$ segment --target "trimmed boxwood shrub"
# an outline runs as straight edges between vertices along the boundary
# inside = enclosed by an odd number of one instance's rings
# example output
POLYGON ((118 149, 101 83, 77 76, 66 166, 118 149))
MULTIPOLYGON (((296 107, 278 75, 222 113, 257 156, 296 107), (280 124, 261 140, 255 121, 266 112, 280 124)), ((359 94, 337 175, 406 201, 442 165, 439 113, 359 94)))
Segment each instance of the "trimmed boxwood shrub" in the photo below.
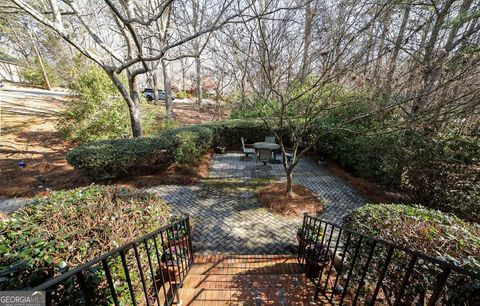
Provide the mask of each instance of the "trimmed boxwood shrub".
POLYGON ((207 127, 199 126, 189 126, 161 131, 156 137, 145 137, 129 139, 119 139, 93 142, 78 146, 67 154, 67 161, 84 175, 93 180, 102 180, 116 178, 129 173, 130 170, 141 165, 152 166, 164 163, 176 162, 183 163, 188 159, 180 157, 187 152, 196 152, 189 160, 194 163, 196 158, 210 146, 213 136, 213 131, 207 127))
POLYGON ((117 178, 127 174, 133 169, 142 166, 153 167, 160 164, 178 163, 183 164, 195 164, 203 152, 210 147, 223 146, 239 149, 241 145, 240 137, 244 137, 248 143, 263 141, 265 136, 271 133, 260 120, 226 120, 206 123, 198 125, 163 130, 154 137, 145 137, 129 139, 118 139, 92 142, 81 145, 67 153, 67 161, 77 170, 87 177, 95 181, 117 178))
MULTIPOLYGON (((240 138, 243 137, 247 143, 253 143, 255 142, 264 141, 265 137, 272 134, 269 128, 265 124, 264 122, 258 119, 232 119, 228 120, 216 121, 202 124, 202 126, 207 127, 213 130, 215 134, 213 146, 224 146, 235 149, 241 149, 241 142, 240 138)), ((276 131, 283 139, 286 144, 289 145, 289 134, 287 129, 276 131)))
POLYGON ((12 290, 35 286, 54 276, 65 272, 96 257, 162 226, 168 222, 168 212, 164 201, 154 195, 111 187, 89 186, 68 191, 54 192, 44 198, 36 198, 36 205, 27 206, 15 213, 8 219, 0 223, 0 290, 12 290))
POLYGON ((243 137, 247 143, 252 143, 265 140, 263 138, 271 133, 261 120, 231 119, 233 120, 216 121, 208 123, 204 123, 203 126, 210 128, 215 132, 215 136, 214 146, 225 146, 237 149, 241 147, 241 142, 240 138, 243 137))
MULTIPOLYGON (((480 266, 480 225, 463 221, 455 216, 419 206, 413 206, 394 204, 369 204, 351 212, 344 220, 346 226, 369 236, 389 241, 397 245, 404 246, 442 260, 448 261, 458 266, 478 273, 480 266)), ((440 271, 435 265, 419 260, 416 265, 402 300, 405 305, 415 304, 415 300, 422 305, 432 292, 436 277, 440 271)), ((471 305, 474 300, 480 298, 475 292, 480 292, 480 282, 452 273, 446 286, 446 294, 442 298, 447 305, 471 305)), ((392 296, 396 295, 405 274, 405 268, 411 259, 402 252, 394 252, 391 263, 383 283, 384 287, 392 296)), ((373 262, 366 279, 375 282, 386 256, 387 251, 385 247, 377 247, 373 262)), ((353 280, 363 273, 364 264, 372 243, 364 243, 353 272, 353 280)))

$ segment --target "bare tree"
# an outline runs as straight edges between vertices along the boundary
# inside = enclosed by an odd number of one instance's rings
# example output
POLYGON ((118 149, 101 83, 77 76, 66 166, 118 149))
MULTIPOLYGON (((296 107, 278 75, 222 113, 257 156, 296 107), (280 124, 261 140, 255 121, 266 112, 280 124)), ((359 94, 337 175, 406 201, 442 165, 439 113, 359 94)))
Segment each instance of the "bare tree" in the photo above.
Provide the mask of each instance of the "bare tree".
MULTIPOLYGON (((360 38, 378 17, 385 7, 373 4, 362 7, 331 6, 328 15, 322 15, 321 27, 333 28, 339 19, 346 20, 347 24, 339 28, 338 32, 329 33, 310 50, 305 51, 304 36, 297 34, 303 30, 298 20, 302 18, 302 7, 280 11, 266 18, 258 17, 258 22, 244 24, 244 41, 237 41, 234 29, 230 31, 230 45, 240 58, 235 61, 239 70, 246 73, 247 87, 246 102, 276 137, 280 145, 283 157, 282 162, 287 178, 285 191, 287 195, 292 196, 293 171, 301 156, 311 149, 317 138, 322 135, 313 132, 318 124, 317 120, 320 114, 332 107, 335 88, 331 83, 340 78, 349 70, 358 65, 363 57, 360 38), (289 162, 286 156, 288 142, 292 146, 291 150, 292 158, 289 162), (370 17, 359 20, 368 11, 375 11, 370 17), (307 71, 311 67, 314 74, 307 71), (356 22, 354 25, 347 22, 356 22)), ((281 2, 270 1, 264 10, 274 11, 273 6, 281 6, 281 2)), ((312 18, 311 14, 303 17, 312 18)), ((314 24, 313 20, 306 22, 314 24)))
POLYGON ((164 36, 163 41, 157 41, 153 49, 146 43, 158 29, 158 23, 164 21, 169 11, 175 9, 174 1, 168 0, 157 2, 153 5, 145 5, 133 0, 122 0, 118 1, 110 0, 93 0, 81 2, 50 0, 43 2, 24 0, 11 0, 18 10, 27 14, 45 26, 51 29, 85 56, 100 66, 110 77, 124 99, 129 109, 132 133, 134 137, 142 136, 139 90, 136 77, 149 71, 160 61, 164 58, 167 51, 176 48, 201 36, 216 30, 237 19, 251 5, 247 3, 243 6, 237 6, 233 9, 233 1, 224 2, 217 6, 216 14, 211 16, 205 26, 187 35, 174 29, 167 40, 164 36), (127 74, 127 85, 121 81, 121 74, 127 74))

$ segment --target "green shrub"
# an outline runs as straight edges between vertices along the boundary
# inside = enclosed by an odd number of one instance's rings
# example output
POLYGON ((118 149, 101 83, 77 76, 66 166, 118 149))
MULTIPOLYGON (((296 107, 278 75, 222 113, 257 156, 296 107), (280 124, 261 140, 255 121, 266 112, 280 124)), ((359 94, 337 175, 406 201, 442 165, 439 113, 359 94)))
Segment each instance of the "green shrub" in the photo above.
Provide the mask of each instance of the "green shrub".
POLYGON ((230 119, 232 120, 216 121, 202 124, 214 130, 216 136, 214 146, 225 146, 239 149, 241 146, 241 142, 240 138, 243 137, 247 143, 252 143, 264 140, 264 137, 271 134, 269 130, 262 121, 249 119, 230 119))
MULTIPOLYGON (((42 86, 46 88, 46 83, 39 62, 37 57, 33 65, 28 67, 24 67, 20 69, 19 73, 22 79, 31 84, 38 85, 42 86)), ((59 77, 57 73, 53 67, 49 64, 43 60, 44 67, 51 86, 57 86, 59 83, 59 77)))
POLYGON ((181 92, 176 93, 176 97, 179 99, 183 99, 187 98, 187 93, 183 91, 179 91, 181 92))
POLYGON ((399 158, 404 166, 404 175, 403 188, 409 192, 414 200, 427 206, 454 213, 466 220, 480 222, 480 186, 478 182, 480 165, 480 139, 472 137, 460 136, 452 136, 446 137, 429 135, 415 130, 414 133, 406 135, 405 145, 399 151, 399 158))
POLYGON ((35 286, 50 278, 88 261, 166 224, 168 217, 167 208, 164 202, 154 195, 109 187, 92 186, 63 192, 55 192, 44 198, 36 198, 36 205, 25 207, 0 224, 0 290, 12 290, 35 286))
MULTIPOLYGON (((412 206, 393 204, 369 204, 351 212, 344 221, 346 226, 369 236, 389 241, 397 245, 403 246, 452 263, 467 270, 476 271, 480 270, 480 226, 477 224, 465 222, 454 216, 418 206, 412 206)), ((406 289, 402 302, 406 305, 414 304, 413 302, 416 298, 420 299, 419 304, 423 304, 422 300, 432 292, 436 277, 440 271, 435 265, 419 260, 409 280, 410 284, 406 289)), ((447 305, 470 305, 467 301, 471 301, 473 292, 480 289, 480 283, 452 274, 447 285, 447 305)), ((402 252, 394 252, 390 267, 383 283, 387 291, 395 297, 405 273, 405 265, 411 259, 402 252)), ((372 264, 366 279, 375 281, 387 254, 387 248, 378 246, 372 264)), ((361 256, 357 261, 354 271, 354 279, 358 280, 358 276, 363 272, 363 266, 372 243, 364 243, 362 247, 361 256)))
POLYGON ((363 177, 387 187, 394 188, 401 188, 402 171, 400 161, 398 158, 398 152, 401 147, 402 137, 397 133, 384 133, 369 135, 360 135, 356 132, 352 131, 342 131, 338 130, 332 132, 321 138, 316 146, 316 148, 337 162, 354 175, 363 177))
MULTIPOLYGON (((89 67, 83 73, 76 77, 70 85, 70 89, 77 94, 78 98, 65 103, 65 109, 60 113, 57 127, 64 135, 67 139, 82 143, 99 140, 103 140, 122 137, 130 136, 130 119, 128 109, 124 100, 119 94, 117 89, 106 73, 101 69, 97 67, 89 67)), ((164 113, 160 107, 142 101, 141 105, 142 121, 142 126, 145 134, 148 135, 154 133, 161 127, 158 123, 159 119, 164 113)))
MULTIPOLYGON (((76 169, 86 176, 93 180, 102 180, 120 177, 129 173, 132 169, 143 166, 152 167, 173 162, 177 156, 181 156, 184 151, 186 146, 195 144, 195 152, 203 153, 210 145, 212 141, 213 133, 211 129, 200 126, 193 126, 164 130, 154 137, 144 137, 129 139, 121 139, 93 142, 84 144, 79 146, 67 153, 67 161, 76 169)), ((189 163, 196 163, 195 156, 191 156, 189 163)), ((182 159, 177 161, 182 163, 186 159, 182 159)))

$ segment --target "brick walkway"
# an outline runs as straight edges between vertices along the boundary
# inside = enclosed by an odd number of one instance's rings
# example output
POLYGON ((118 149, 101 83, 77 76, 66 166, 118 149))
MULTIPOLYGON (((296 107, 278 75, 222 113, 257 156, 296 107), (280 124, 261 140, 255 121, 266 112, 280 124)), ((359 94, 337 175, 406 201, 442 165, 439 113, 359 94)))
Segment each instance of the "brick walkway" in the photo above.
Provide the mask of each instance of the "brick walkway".
POLYGON ((10 198, 0 197, 0 213, 3 214, 7 215, 31 203, 32 203, 32 199, 24 198, 10 198))
MULTIPOLYGON (((254 190, 259 185, 255 180, 266 177, 280 181, 285 180, 282 166, 278 164, 273 165, 271 170, 257 170, 258 163, 254 161, 243 161, 240 154, 229 153, 224 155, 215 155, 210 170, 210 178, 195 186, 163 185, 147 189, 165 199, 175 213, 189 213, 196 223, 193 235, 195 251, 200 254, 286 254, 294 252, 297 244, 295 236, 297 229, 301 226, 302 216, 286 217, 273 214, 257 201, 254 190)), ((294 182, 305 186, 327 202, 327 208, 322 217, 331 221, 340 222, 348 211, 364 204, 364 200, 360 197, 346 184, 312 159, 304 157, 294 170, 294 182)), ((31 199, 14 199, 0 198, 0 212, 8 214, 30 203, 31 199)))
MULTIPOLYGON (((292 217, 284 217, 276 215, 267 210, 256 200, 255 193, 256 179, 266 177, 284 181, 284 173, 281 165, 272 165, 272 169, 267 171, 257 170, 258 162, 241 160, 241 154, 215 155, 210 171, 210 177, 201 184, 196 186, 159 186, 148 189, 165 199, 175 213, 189 213, 196 222, 193 237, 195 252, 202 254, 280 254, 293 253, 297 244, 295 234, 302 221, 302 216, 292 217)), ((297 166, 294 173, 294 182, 305 186, 327 201, 327 208, 322 217, 331 221, 340 222, 348 211, 364 204, 364 200, 360 197, 347 185, 328 171, 324 166, 318 164, 306 156, 297 166)))

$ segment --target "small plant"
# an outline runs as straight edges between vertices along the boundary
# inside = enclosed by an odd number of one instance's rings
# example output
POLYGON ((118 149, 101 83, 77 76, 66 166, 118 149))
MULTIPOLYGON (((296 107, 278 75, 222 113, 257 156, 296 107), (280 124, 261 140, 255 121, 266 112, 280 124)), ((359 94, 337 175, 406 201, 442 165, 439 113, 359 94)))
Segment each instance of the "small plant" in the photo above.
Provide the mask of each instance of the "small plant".
POLYGON ((184 260, 187 255, 187 253, 184 246, 173 246, 168 248, 165 252, 162 257, 162 261, 168 265, 174 266, 179 265, 180 265, 182 260, 184 260))
POLYGON ((308 224, 305 228, 305 233, 301 227, 297 229, 297 239, 301 242, 308 245, 318 243, 316 242, 321 242, 322 238, 324 234, 322 230, 319 226, 308 226, 308 224))

